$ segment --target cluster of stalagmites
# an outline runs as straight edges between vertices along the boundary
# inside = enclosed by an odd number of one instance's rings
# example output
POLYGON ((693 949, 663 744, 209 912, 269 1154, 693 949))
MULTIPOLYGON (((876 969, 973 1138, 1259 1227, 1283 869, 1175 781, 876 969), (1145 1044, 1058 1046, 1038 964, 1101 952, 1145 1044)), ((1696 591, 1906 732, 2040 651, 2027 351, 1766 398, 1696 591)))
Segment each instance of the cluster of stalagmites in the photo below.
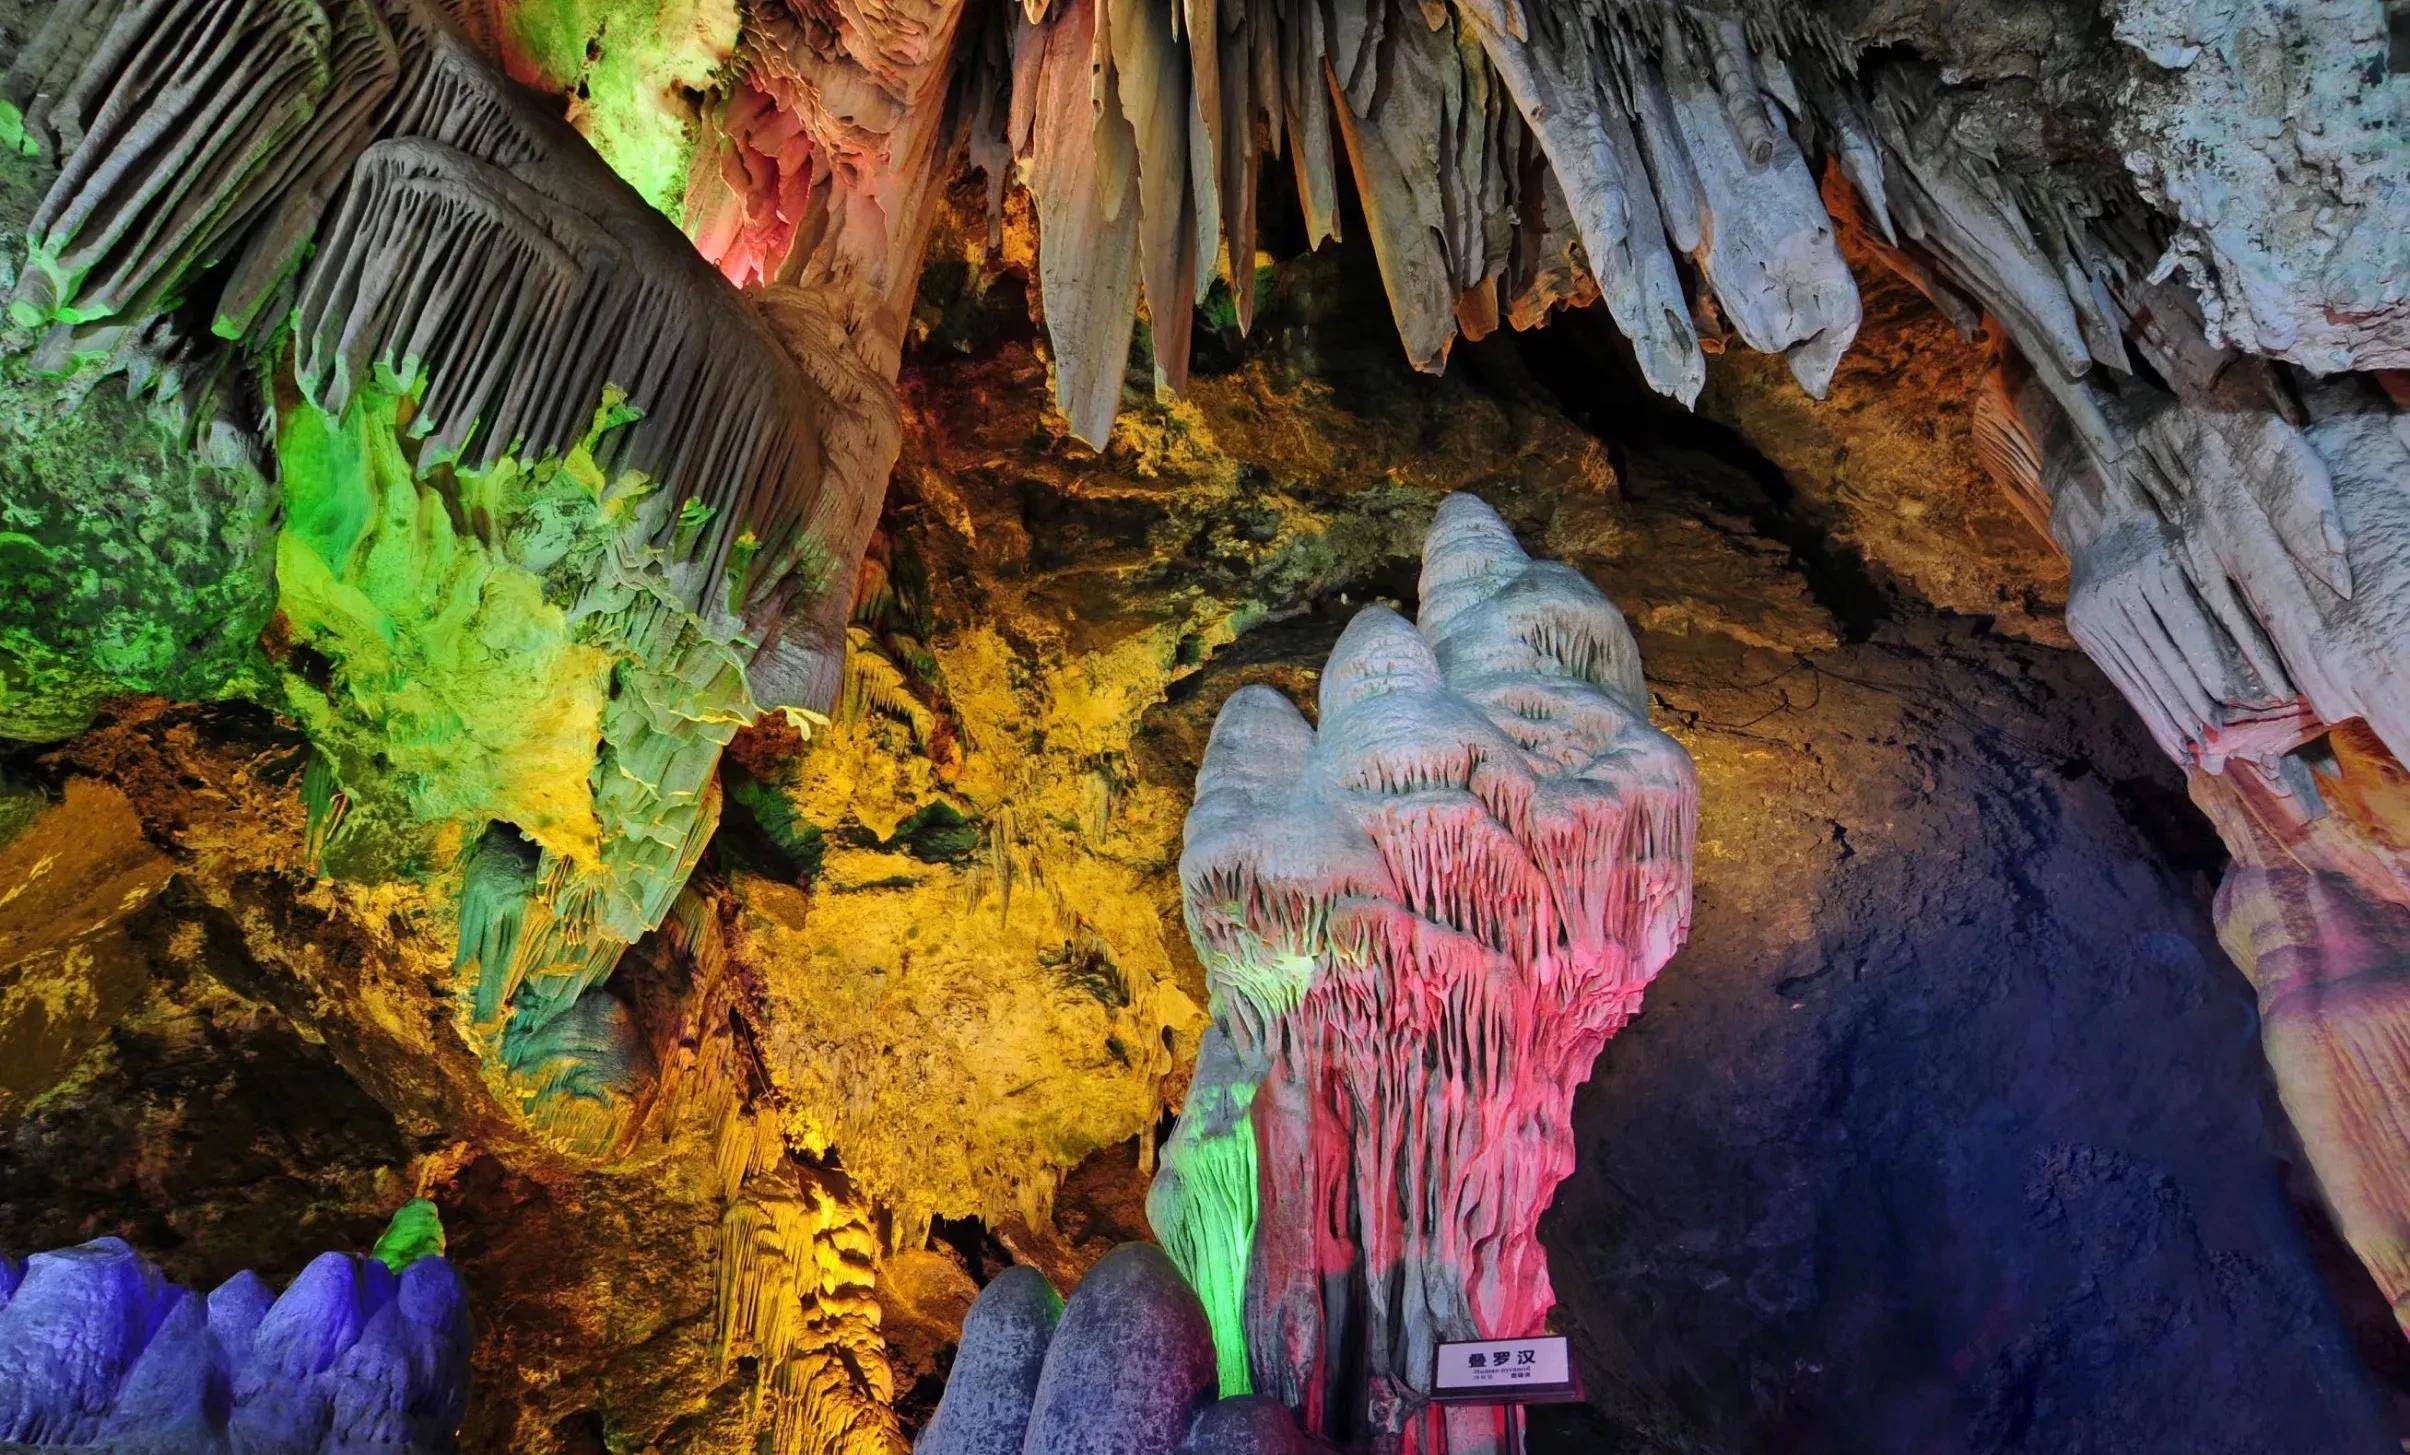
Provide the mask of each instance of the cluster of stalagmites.
POLYGON ((450 1450, 467 1401, 470 1334, 465 1289, 440 1251, 395 1246, 392 1233, 377 1255, 322 1253, 279 1296, 251 1271, 241 1271, 204 1296, 170 1282, 124 1242, 112 1237, 14 1262, 0 1257, 0 1443, 132 1455, 436 1455, 450 1450))
POLYGON ((941 1403, 914 1448, 917 1455, 1308 1455, 1330 1448, 1300 1432, 1290 1413, 1275 1401, 1253 1396, 1215 1397, 1215 1351, 1205 1312, 1175 1266, 1155 1247, 1131 1243, 1103 1258, 1066 1302, 1035 1270, 1016 1266, 990 1283, 970 1310, 941 1403))
POLYGON ((1321 678, 1318 729, 1269 687, 1235 693, 1216 719, 1180 864, 1188 924, 1208 974, 1215 1016, 1190 1099, 1165 1151, 1149 1214, 1219 1322, 1224 1390, 1254 1388, 1298 1412, 1304 1427, 1343 1444, 1440 1453, 1518 1450, 1520 1421, 1502 1406, 1436 1407, 1425 1403, 1438 1342, 1541 1333, 1553 1302, 1537 1221, 1573 1161, 1570 1102, 1607 1038, 1637 1014, 1644 988, 1687 935, 1697 785, 1687 754, 1648 723, 1637 651, 1619 613, 1570 567, 1528 559, 1497 514, 1464 494, 1443 502, 1426 542, 1417 623, 1377 606, 1359 613, 1335 648, 1321 678))

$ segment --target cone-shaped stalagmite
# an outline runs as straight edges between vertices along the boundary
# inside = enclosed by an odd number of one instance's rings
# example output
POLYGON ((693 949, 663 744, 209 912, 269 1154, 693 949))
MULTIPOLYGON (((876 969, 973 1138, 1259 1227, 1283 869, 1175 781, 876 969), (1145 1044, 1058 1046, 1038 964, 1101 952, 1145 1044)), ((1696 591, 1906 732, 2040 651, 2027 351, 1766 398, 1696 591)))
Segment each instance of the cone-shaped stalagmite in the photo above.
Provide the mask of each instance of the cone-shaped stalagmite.
POLYGON ((1162 1251, 1143 1243, 1116 1248, 1095 1266, 1067 1303, 1031 1268, 1010 1268, 990 1284, 974 1305, 941 1404, 915 1448, 917 1455, 1308 1455, 1315 1447, 1276 1402, 1251 1399, 1214 1401, 1214 1351, 1204 1310, 1162 1251))
POLYGON ((915 1446, 916 1455, 1019 1455, 1024 1448, 1040 1374, 1063 1309, 1063 1300, 1034 1268, 1018 1267, 1005 1270, 983 1290, 965 1320, 943 1401, 915 1446))

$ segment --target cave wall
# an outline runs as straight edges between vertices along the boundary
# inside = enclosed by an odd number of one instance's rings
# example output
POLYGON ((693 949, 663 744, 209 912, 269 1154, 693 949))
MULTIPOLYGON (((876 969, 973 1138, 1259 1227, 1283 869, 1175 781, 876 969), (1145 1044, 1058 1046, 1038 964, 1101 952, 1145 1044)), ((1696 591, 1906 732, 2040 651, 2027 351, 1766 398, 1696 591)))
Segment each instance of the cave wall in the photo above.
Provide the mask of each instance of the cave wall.
POLYGON ((2319 1264, 2303 1231, 2321 1215, 2294 1202, 2294 1149, 2254 1045, 2255 1009, 2207 923, 2216 852, 2085 662, 1941 620, 1909 617, 1761 686, 1771 672, 1652 642, 1661 695, 1691 715, 1704 782, 1697 932, 1644 1018, 1611 1045, 1578 1106, 1581 1169, 1552 1209, 1547 1230, 1600 1415, 1678 1449, 1841 1451, 2386 1449, 2392 1425, 2320 1272, 2344 1278, 2360 1315, 2382 1304, 2355 1268, 2319 1264))
MULTIPOLYGON (((2210 856, 2184 829, 2182 786, 2079 656, 1931 606, 1847 545, 1803 555, 1824 530, 1811 493, 1770 494, 1767 462, 1735 434, 1596 436, 1562 413, 1547 354, 1484 347, 1441 380, 1412 375, 1359 326, 1366 271, 1334 256, 1281 271, 1259 350, 1200 378, 1188 402, 1137 407, 1101 454, 1072 440, 1033 387, 1044 367, 1007 281, 906 376, 912 426, 881 546, 894 600, 866 591, 857 650, 887 659, 900 686, 841 701, 818 756, 736 755, 729 826, 704 869, 739 977, 786 976, 786 951, 751 958, 744 904, 838 902, 843 924, 909 926, 918 943, 853 932, 826 988, 743 1011, 777 1061, 912 1013, 915 960, 1046 1009, 1047 1030, 953 1042, 1008 1075, 1013 1058, 1078 1057, 1094 1069, 1033 1145, 1070 1167, 1029 1212, 937 1163, 877 1173, 878 1102, 789 1093, 788 1134, 842 1124, 890 1208, 922 1207, 941 1225, 927 1250, 907 1230, 881 1255, 888 1330, 939 1368, 968 1285, 1018 1258, 1070 1282, 1112 1239, 1136 1232, 1146 1129, 1172 1090, 1122 1018, 1204 992, 1183 940, 1166 936, 1179 808, 1221 701, 1250 681, 1303 690, 1358 602, 1412 603, 1413 562, 1428 513, 1450 489, 1478 490, 1541 552, 1569 561, 1631 602, 1658 713, 1701 765, 1700 930, 1577 1103, 1581 1162, 1544 1231, 1599 1423, 1536 1426, 1540 1449, 1683 1440, 1696 1448, 1919 1448, 1942 1431, 1971 1448, 2155 1449, 2165 1423, 2195 1418, 2249 1450, 2297 1426, 2308 1395, 2338 1450, 2384 1435, 2377 1395, 2283 1191, 2284 1138, 2251 1047, 2248 989, 2209 948, 2210 856), (2097 1408, 2134 1409, 2131 1426, 2092 1427, 2097 1408), (2202 1365, 2239 1372, 2202 1397, 2202 1365)), ((607 1174, 563 1166, 481 1092, 459 1043, 372 1031, 377 1017, 426 1017, 448 960, 405 897, 317 886, 306 873, 299 740, 259 715, 127 705, 68 746, 11 760, 45 797, 105 781, 131 801, 144 843, 175 866, 163 930, 243 997, 322 1036, 316 1083, 384 1109, 310 1162, 404 1169, 443 1200, 482 1329, 468 1448, 573 1449, 640 1430, 663 1449, 702 1448, 747 1426, 749 1390, 715 1358, 721 1241, 699 1133, 678 1133, 607 1174), (382 965, 372 999, 338 965, 382 965)), ((128 1021, 24 1127, 86 1124, 82 1141, 18 1132, 24 1177, 134 1162, 162 1132, 128 1111, 112 1060, 154 1010, 128 1021)), ((251 1244, 215 1164, 163 1171, 133 1195, 189 1206, 182 1258, 230 1260, 251 1244)), ((391 1170, 327 1190, 319 1172, 275 1205, 371 1222, 391 1170)), ((99 1228, 104 1202, 67 1224, 49 1202, 12 1210, 7 1241, 30 1248, 99 1228)), ((1908 454, 1866 488, 1912 494, 1908 454)), ((1731 380, 1735 420, 1764 411, 1731 380)))

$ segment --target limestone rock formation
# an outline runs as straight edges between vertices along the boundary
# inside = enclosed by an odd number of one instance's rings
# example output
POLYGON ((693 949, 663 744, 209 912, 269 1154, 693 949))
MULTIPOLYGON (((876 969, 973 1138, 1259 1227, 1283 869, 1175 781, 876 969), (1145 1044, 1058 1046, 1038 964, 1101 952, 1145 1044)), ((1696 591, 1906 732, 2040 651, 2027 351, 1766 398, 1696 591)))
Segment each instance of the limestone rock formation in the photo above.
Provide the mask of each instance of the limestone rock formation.
POLYGON ((1200 776, 1181 861, 1186 908, 1227 1048, 1208 1051, 1149 1211, 1225 1320, 1233 1287, 1245 1284, 1244 1327, 1218 1330, 1226 1347, 1244 1341, 1255 1387, 1298 1410, 1307 1427, 1336 1440, 1433 1451, 1519 1450, 1520 1419, 1504 1407, 1425 1407, 1438 1342, 1539 1333, 1553 1301, 1536 1223, 1570 1168, 1570 1095, 1687 934, 1697 786, 1687 754, 1648 724, 1636 646, 1616 610, 1570 567, 1529 560, 1499 517, 1474 496, 1443 501, 1425 544, 1418 623, 1373 606, 1351 621, 1322 675, 1318 727, 1270 689, 1242 689, 1221 710, 1200 776))
POLYGON ((2284 360, 2317 374, 2410 367, 2410 253, 2396 225, 2410 192, 2402 158, 2404 111, 2398 9, 2274 0, 2228 7, 2130 0, 2109 8, 2116 40, 2148 58, 2115 139, 2140 189, 2175 225, 2161 268, 2183 277, 2197 296, 2213 338, 2251 354, 2284 360), (2271 40, 2293 49, 2289 64, 2271 69, 2255 58, 2271 40), (2382 80, 2372 59, 2390 48, 2382 80))
POLYGON ((1244 1395, 1219 1399, 1200 1409, 1179 1449, 1179 1455, 1311 1455, 1318 1449, 1329 1449, 1300 1431, 1286 1408, 1268 1396, 1244 1395))
POLYGON ((58 805, 46 807, 0 845, 0 881, 13 887, 0 901, 0 1116, 12 1111, 65 1075, 131 1005, 142 987, 139 957, 126 942, 125 918, 164 887, 169 866, 143 839, 135 812, 123 795, 93 781, 72 780, 58 805))
POLYGON ((2324 735, 2305 782, 2273 779, 2250 763, 2192 775, 2192 791, 2235 856, 2216 901, 2220 939, 2259 993, 2262 1038, 2283 1099, 2344 1235, 2405 1327, 2410 1329, 2410 1184, 2400 1151, 2410 1122, 2410 1073, 2400 1050, 2410 1019, 2410 841, 2403 810, 2410 799, 2410 777, 2368 727, 2350 722, 2324 735))
POLYGON ((1203 1310, 1168 1257, 1151 1246, 1128 1243, 1100 1260, 1066 1302, 1026 1267, 1010 1270, 988 1285, 966 1321, 963 1345, 939 1409, 915 1449, 921 1455, 1308 1455, 1315 1448, 1278 1404, 1250 1398, 1215 1400, 1212 1340, 1203 1310))
POLYGON ((469 1313, 462 1282, 442 1255, 440 1232, 421 1237, 426 1215, 407 1208, 373 1256, 326 1252, 277 1296, 247 1270, 203 1296, 169 1282, 122 1240, 111 1238, 33 1256, 21 1265, 0 1258, 0 1440, 42 1448, 200 1454, 211 1451, 350 1452, 374 1450, 429 1455, 452 1450, 468 1394, 469 1313))
POLYGON ((873 1292, 876 1244, 860 1208, 823 1185, 784 1195, 758 1187, 732 1202, 722 1221, 718 1348, 723 1363, 745 1354, 757 1360, 756 1411, 763 1411, 771 1447, 785 1455, 884 1455, 901 1448, 893 1427, 893 1390, 873 1292))
MULTIPOLYGON (((142 1048, 286 1021, 389 1121, 353 1154, 534 1208, 495 1259, 527 1297, 483 1357, 514 1381, 485 1438, 523 1450, 653 1441, 878 1447, 896 1390, 870 1285, 882 1257, 982 1258, 930 1246, 935 1219, 978 1218, 1013 1255, 1076 1267, 1047 1224, 1066 1172, 1116 1142, 1130 1167, 1195 1042, 1197 971, 1167 934, 1172 832, 1196 743, 1163 741, 1212 661, 1294 690, 1355 601, 1411 595, 1393 560, 1439 490, 1545 474, 1552 503, 1514 518, 1688 585, 1636 607, 1636 627, 1782 657, 1712 699, 1754 724, 1839 681, 1881 610, 1823 610, 1859 588, 1774 502, 1681 518, 1608 503, 1606 458, 1647 432, 1605 417, 1584 455, 1523 440, 1528 414, 1388 374, 1338 409, 1355 317, 1282 322, 1281 254, 1355 223, 1405 361, 1426 372, 1470 351, 1486 390, 1531 389, 1498 331, 1600 301, 1655 390, 1687 402, 1735 343, 1802 386, 1916 395, 1883 354, 1843 353, 1880 319, 1868 268, 1887 268, 2000 354, 1980 441, 2069 561, 2072 629, 2217 816, 2237 860, 2221 922, 2262 991, 2271 1058, 2341 1225, 2397 1302, 2408 1287, 2392 1001, 2405 920, 2395 801, 2410 708, 2402 680, 2406 166, 2399 30, 2376 0, 1803 7, 1780 0, 840 3, 746 0, 0 0, 0 288, 0 630, 0 737, 39 741, 35 824, 1 853, 0 1132, 21 1124, 61 1215, 163 1197, 147 1153, 94 1193, 58 1180, 78 1110, 147 1081, 142 1048), (951 350, 953 260, 924 279, 927 238, 979 205, 993 297, 1052 347, 1001 350, 1059 419, 970 388, 919 394, 898 533, 959 540, 946 629, 905 617, 867 545, 902 437, 906 343, 951 350), (838 718, 810 756, 723 769, 737 732, 796 738, 838 718), (242 983, 195 991, 157 970, 203 964, 242 983), (1214 390, 1249 331, 1256 372, 1214 390)), ((1162 1228, 1222 1330, 1244 1325, 1264 1177, 1321 1197, 1278 1127, 1311 1124, 1263 1045, 1228 993, 1164 1164, 1162 1228)), ((1377 881, 1421 973, 1437 916, 1483 943, 1548 927, 1451 903, 1454 867, 1377 881)), ((2333 1368, 2269 1332, 2285 1292, 2228 1344, 2285 1390, 2333 1368)), ((1519 709, 1458 713, 1489 774, 1545 734, 1519 709)), ((1373 621, 1337 665, 1421 670, 1403 623, 1373 621)), ((197 1368, 174 1342, 121 1399, 169 1412, 197 1368)), ((1838 1347, 1785 1330, 1736 1407, 1838 1347)), ((1548 1301, 1529 1259, 1475 1280, 1519 1317, 1548 1301)), ((1288 744, 1302 727, 1251 697, 1232 720, 1288 744)), ((1634 929, 1619 1004, 1671 930, 1634 929)), ((1199 1440, 1273 1439, 1235 1407, 1199 1440)), ((1943 605, 1984 610, 2013 559, 1943 605)), ((1923 494, 1868 514, 1911 534, 1923 494)), ((1843 473, 1794 439, 1785 470, 1843 473)), ((1259 1379, 1226 1345, 1224 1387, 1259 1379)))
POLYGON ((1118 1248, 1088 1273, 1065 1306, 1032 1392, 1025 1451, 1091 1452, 1095 1455, 1168 1450, 1177 1447, 1199 1408, 1213 1398, 1212 1338, 1200 1307, 1162 1252, 1140 1243, 1118 1248))
POLYGON ((1030 1417, 1047 1353, 1063 1313, 1063 1300, 1041 1274, 1022 1265, 1006 1270, 989 1284, 966 1316, 943 1402, 914 1448, 918 1455, 1020 1455, 1027 1438, 1030 1417))
MULTIPOLYGON (((125 941, 159 983, 34 1109, 0 1116, 0 1243, 45 1248, 118 1231, 201 1289, 245 1265, 297 1270, 319 1246, 367 1246, 379 1212, 430 1178, 480 1314, 467 1450, 573 1455, 604 1434, 687 1455, 753 1447, 754 1360, 719 1360, 724 1151, 763 1202, 824 1182, 779 1137, 820 1120, 875 1241, 912 1234, 866 1186, 889 1127, 992 1163, 995 1213, 944 1213, 929 1247, 878 1255, 879 1301, 903 1429, 927 1416, 953 1291, 1025 1252, 1067 1289, 1100 1243, 1142 1236, 1140 1147, 1193 1032, 1183 1020, 1162 1072, 1141 1006, 1156 983, 1204 998, 1176 928, 1178 832, 1215 710, 1245 683, 1303 696, 1358 603, 1411 600, 1430 511, 1449 489, 1477 489, 1542 553, 1616 589, 1646 654, 1655 712, 1697 760, 1703 800, 1694 939, 1575 1102, 1581 1161, 1542 1226, 1559 1307, 1597 1411, 1535 1411, 1533 1451, 1747 1446, 1777 1436, 1814 1455, 2013 1450, 2016 1427, 2050 1448, 2389 1449, 2383 1417, 2281 1191, 2283 1136, 2262 1113, 2248 1011, 2213 948, 2177 779, 2085 662, 1927 611, 1913 586, 1866 604, 1813 549, 1819 494, 1853 482, 1868 432, 1914 441, 1927 396, 1883 377, 1902 340, 1864 349, 1849 474, 1784 459, 1786 483, 1616 385, 1615 414, 1584 430, 1576 397, 1517 387, 1523 339, 1486 340, 1444 378, 1407 372, 1381 318, 1379 272, 1364 244, 1276 269, 1247 352, 1200 371, 1187 401, 1134 406, 1103 456, 1066 439, 1007 277, 989 297, 1002 339, 911 366, 909 454, 877 558, 900 605, 864 609, 861 640, 898 675, 815 738, 793 782, 740 739, 723 824, 690 891, 605 986, 643 1038, 626 1149, 600 1168, 552 1154, 488 1102, 449 1013, 450 887, 356 883, 305 869, 299 731, 247 706, 114 702, 82 738, 0 755, 0 821, 84 778, 126 795, 173 878, 127 917, 125 941), (1011 1217, 1013 1164, 1065 1168, 1047 1223, 1011 1217), (779 881, 784 949, 762 955, 737 879, 779 881), (1009 1124, 925 1089, 952 1064, 979 1066, 1009 1124), (751 1054, 766 1026, 756 990, 789 1006, 783 1088, 751 1054), (902 1265, 953 1269, 946 1293, 907 1317, 902 1265), (1012 1047, 975 1034, 992 996, 1027 1018, 1012 1047), (815 1027, 842 1027, 848 1056, 815 1057, 815 1027)), ((1949 356, 1946 328, 1927 320, 1913 347, 1949 356)), ((1778 359, 1756 374, 1804 410, 1778 359)))
MULTIPOLYGON (((472 1011, 538 1122, 591 1153, 608 1149, 618 1124, 575 1108, 612 1105, 627 1037, 610 1002, 585 1000, 628 944, 661 921, 716 822, 718 749, 759 710, 745 667, 792 609, 805 618, 859 548, 893 444, 887 407, 822 352, 808 301, 744 301, 558 119, 502 79, 439 10, 415 0, 329 5, 55 5, 11 64, 0 93, 57 168, 33 217, 11 317, 47 335, 40 358, 104 355, 211 410, 241 415, 237 355, 291 370, 273 433, 286 522, 276 544, 276 606, 301 665, 266 694, 307 724, 319 749, 310 782, 314 851, 327 866, 371 877, 416 876, 467 837, 460 971, 475 981, 472 1011), (169 314, 187 296, 209 300, 205 334, 169 314), (556 1117, 564 1078, 583 1091, 556 1117)), ((821 692, 835 670, 779 657, 773 691, 821 692)))

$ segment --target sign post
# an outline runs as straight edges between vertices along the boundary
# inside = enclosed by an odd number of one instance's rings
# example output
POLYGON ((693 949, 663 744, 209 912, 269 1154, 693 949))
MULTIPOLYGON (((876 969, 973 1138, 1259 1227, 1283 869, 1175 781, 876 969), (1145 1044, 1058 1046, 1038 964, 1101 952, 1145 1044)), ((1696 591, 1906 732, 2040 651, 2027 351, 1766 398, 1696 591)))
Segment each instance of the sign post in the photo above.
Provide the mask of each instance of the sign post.
POLYGON ((1552 1403, 1578 1400, 1582 1396, 1571 1366, 1567 1339, 1562 1336, 1544 1335, 1529 1338, 1441 1343, 1436 1351, 1429 1398, 1437 1403, 1552 1403))

